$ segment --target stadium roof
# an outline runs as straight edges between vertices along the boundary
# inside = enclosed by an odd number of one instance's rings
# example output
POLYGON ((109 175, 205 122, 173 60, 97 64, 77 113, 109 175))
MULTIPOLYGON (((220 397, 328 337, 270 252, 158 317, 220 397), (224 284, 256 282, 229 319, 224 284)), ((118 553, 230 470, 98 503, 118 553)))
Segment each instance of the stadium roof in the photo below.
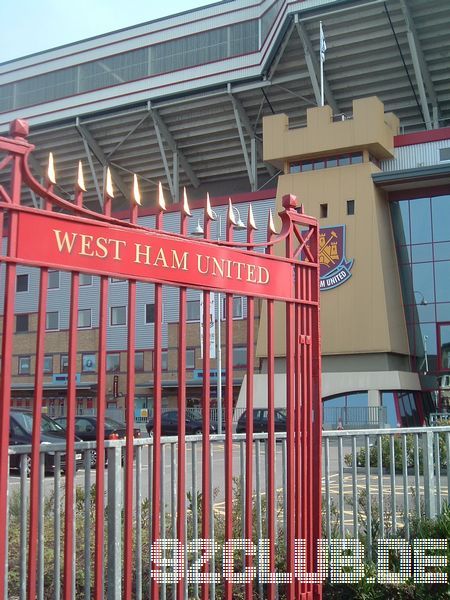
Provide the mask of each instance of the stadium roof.
POLYGON ((0 128, 4 133, 13 118, 25 118, 31 123, 31 140, 37 147, 33 169, 41 176, 50 150, 54 152, 60 194, 71 194, 79 158, 84 161, 88 203, 99 208, 104 165, 111 165, 119 201, 123 204, 130 194, 133 172, 139 175, 144 202, 154 203, 157 181, 162 180, 169 198, 177 199, 179 189, 186 186, 191 197, 201 198, 207 190, 214 194, 241 192, 274 184, 275 168, 262 162, 262 116, 285 111, 293 125, 305 124, 306 109, 319 103, 319 20, 323 23, 327 47, 325 65, 325 100, 336 114, 351 115, 352 99, 375 95, 385 103, 385 109, 396 113, 405 132, 450 125, 450 35, 450 3, 446 0, 230 0, 12 61, 0 65, 0 128))

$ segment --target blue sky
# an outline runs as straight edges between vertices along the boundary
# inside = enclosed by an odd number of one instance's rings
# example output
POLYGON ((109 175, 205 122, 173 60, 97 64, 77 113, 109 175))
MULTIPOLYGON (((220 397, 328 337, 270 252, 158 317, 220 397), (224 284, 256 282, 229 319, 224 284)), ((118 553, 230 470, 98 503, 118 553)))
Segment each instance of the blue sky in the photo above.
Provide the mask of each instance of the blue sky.
POLYGON ((9 60, 111 31, 213 3, 213 0, 169 0, 165 3, 152 0, 0 0, 0 21, 2 28, 0 39, 0 63, 9 60))

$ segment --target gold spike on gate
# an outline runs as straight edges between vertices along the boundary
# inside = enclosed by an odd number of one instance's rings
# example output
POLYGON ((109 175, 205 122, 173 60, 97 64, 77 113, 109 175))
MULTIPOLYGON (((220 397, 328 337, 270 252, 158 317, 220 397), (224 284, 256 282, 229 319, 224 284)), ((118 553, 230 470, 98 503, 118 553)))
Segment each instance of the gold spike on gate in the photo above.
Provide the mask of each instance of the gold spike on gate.
POLYGON ((110 198, 114 198, 114 194, 110 169, 108 166, 106 173, 106 193, 110 198))
POLYGON ((141 199, 141 197, 138 183, 137 176, 138 175, 134 174, 133 181, 133 196, 134 200, 137 205, 142 206, 141 199))
POLYGON ((48 160, 47 177, 49 182, 53 184, 57 183, 56 182, 55 170, 54 165, 54 161, 52 151, 51 153, 50 151, 48 160))
POLYGON ((86 192, 86 190, 83 172, 82 162, 80 161, 79 160, 78 167, 77 186, 81 191, 86 192))
POLYGON ((164 196, 163 189, 161 181, 160 180, 158 187, 158 202, 159 206, 162 211, 166 211, 166 204, 164 196))
POLYGON ((229 198, 228 215, 228 219, 231 224, 233 225, 237 225, 237 222, 235 217, 234 214, 232 202, 230 196, 229 198))
POLYGON ((213 210, 211 206, 210 200, 209 193, 207 193, 206 204, 206 213, 209 219, 211 220, 215 220, 217 219, 217 215, 216 214, 213 210))
POLYGON ((252 206, 253 205, 249 204, 248 213, 247 225, 248 229, 252 230, 256 230, 258 229, 256 225, 252 208, 252 206))
POLYGON ((268 228, 270 233, 272 234, 276 234, 277 232, 275 228, 274 222, 273 219, 272 211, 273 210, 269 209, 269 219, 268 228))
POLYGON ((183 210, 186 215, 191 216, 192 216, 190 209, 188 200, 187 195, 186 189, 184 186, 183 191, 183 210))

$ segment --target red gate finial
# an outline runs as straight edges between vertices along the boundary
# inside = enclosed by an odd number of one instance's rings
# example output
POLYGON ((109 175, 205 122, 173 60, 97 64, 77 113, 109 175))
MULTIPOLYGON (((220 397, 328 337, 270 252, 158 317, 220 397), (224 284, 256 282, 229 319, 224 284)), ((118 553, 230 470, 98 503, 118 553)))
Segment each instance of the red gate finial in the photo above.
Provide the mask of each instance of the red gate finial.
POLYGON ((16 119, 11 123, 10 128, 10 132, 11 136, 15 139, 26 139, 29 133, 29 127, 28 122, 22 119, 16 119))

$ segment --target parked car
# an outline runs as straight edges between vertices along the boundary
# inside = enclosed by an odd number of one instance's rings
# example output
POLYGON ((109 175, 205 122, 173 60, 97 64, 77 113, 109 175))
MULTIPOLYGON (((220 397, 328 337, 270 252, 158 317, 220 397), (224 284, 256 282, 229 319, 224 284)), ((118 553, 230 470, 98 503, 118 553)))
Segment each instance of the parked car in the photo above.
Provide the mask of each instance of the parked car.
MULTIPOLYGON (((178 411, 174 410, 175 411, 167 411, 162 413, 161 422, 161 435, 178 435, 178 411)), ((186 417, 186 435, 192 435, 201 434, 203 430, 203 425, 201 419, 195 418, 187 412, 186 417)), ((153 434, 153 417, 150 417, 146 425, 147 430, 149 434, 153 434)), ((210 424, 210 434, 216 433, 217 430, 214 424, 210 424)))
MULTIPOLYGON (((9 446, 26 445, 31 445, 32 440, 33 415, 31 410, 11 409, 10 418, 9 446)), ((41 416, 41 443, 48 444, 65 442, 66 432, 64 428, 58 423, 43 413, 41 416)), ((45 470, 48 474, 55 471, 55 453, 50 451, 45 453, 45 470)), ((12 454, 10 457, 10 469, 20 469, 21 454, 12 454)), ((75 457, 75 470, 82 466, 82 453, 77 453, 75 457)), ((61 470, 65 471, 66 457, 64 453, 60 453, 60 462, 61 470)), ((29 475, 31 467, 31 455, 26 455, 26 459, 25 463, 27 472, 29 475)), ((82 441, 77 436, 76 441, 82 441)))
MULTIPOLYGON (((255 433, 264 432, 268 432, 268 409, 263 409, 257 408, 253 410, 253 429, 255 433)), ((285 432, 287 428, 286 425, 286 410, 277 408, 276 407, 274 416, 275 416, 274 422, 275 426, 274 428, 276 432, 285 432)), ((244 411, 237 422, 236 431, 238 433, 245 433, 247 428, 247 411, 244 411)))
MULTIPOLYGON (((75 417, 75 434, 83 441, 96 441, 97 437, 98 416, 84 415, 75 417)), ((105 440, 126 439, 126 424, 105 416, 105 440)), ((64 428, 67 426, 67 417, 60 417, 54 420, 64 428)), ((97 460, 95 451, 91 451, 91 467, 95 468, 97 460)), ((140 437, 140 429, 134 427, 133 431, 134 437, 140 437)))

